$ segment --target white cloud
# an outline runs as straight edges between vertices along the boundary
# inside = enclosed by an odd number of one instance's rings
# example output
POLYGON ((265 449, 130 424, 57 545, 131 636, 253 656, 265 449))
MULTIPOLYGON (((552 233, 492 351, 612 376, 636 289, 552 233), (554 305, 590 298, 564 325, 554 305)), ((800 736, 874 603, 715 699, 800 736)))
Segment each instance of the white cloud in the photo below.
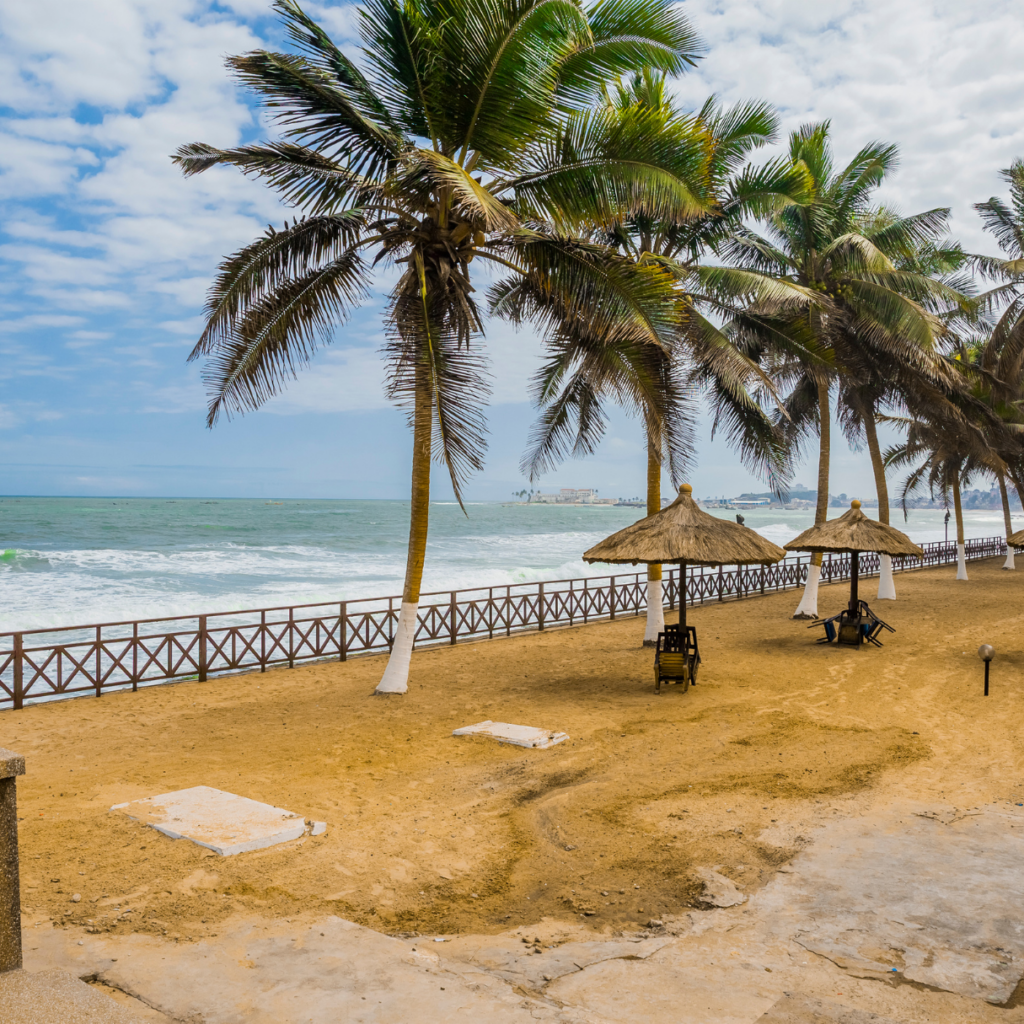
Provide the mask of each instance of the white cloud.
POLYGON ((944 206, 953 207, 953 231, 972 250, 995 252, 994 240, 983 233, 971 205, 1003 190, 997 172, 1024 153, 1024 123, 1018 113, 1024 89, 1024 67, 1018 58, 1024 43, 1024 25, 1019 4, 1008 0, 976 0, 968 4, 946 0, 839 0, 829 3, 810 3, 805 0, 690 0, 686 11, 709 44, 709 53, 697 69, 678 83, 678 95, 694 107, 712 92, 727 102, 760 97, 778 105, 786 133, 811 120, 832 120, 837 160, 848 159, 861 146, 875 139, 900 145, 902 165, 879 195, 906 213, 944 206))
POLYGON ((348 412, 376 410, 390 407, 384 392, 384 362, 376 348, 367 347, 343 348, 330 348, 321 353, 310 367, 300 371, 298 378, 290 382, 285 391, 267 404, 266 411, 286 415, 304 412, 348 412))
MULTIPOLYGON (((184 180, 168 158, 181 143, 197 140, 232 146, 257 134, 259 121, 223 66, 224 56, 263 45, 270 0, 40 0, 6 2, 0 29, 0 95, 11 116, 0 117, 0 261, 0 321, 5 327, 5 371, 12 376, 83 381, 82 367, 98 367, 94 393, 106 386, 111 405, 201 414, 206 402, 196 369, 180 357, 198 329, 204 295, 220 259, 286 215, 271 193, 227 168, 184 180), (114 376, 127 367, 125 387, 114 376)), ((1020 98, 1024 91, 1024 18, 1012 0, 832 0, 688 0, 687 10, 710 47, 706 59, 674 88, 693 107, 713 91, 726 101, 761 97, 778 104, 786 132, 809 120, 830 119, 840 160, 871 139, 898 142, 903 165, 880 195, 906 212, 952 205, 955 231, 970 249, 994 252, 994 242, 982 232, 970 204, 1004 191, 997 172, 1024 151, 1020 98)), ((370 411, 386 407, 379 344, 383 299, 391 279, 384 274, 363 311, 268 410, 291 415, 307 411, 370 411)), ((484 344, 493 380, 492 406, 521 402, 540 357, 536 334, 491 322, 484 344)), ((358 37, 356 5, 310 0, 309 7, 350 53, 358 37)), ((621 451, 614 430, 594 469, 634 460, 631 425, 621 451)), ((718 444, 706 449, 707 472, 734 473, 736 488, 747 485, 746 473, 726 467, 718 444)))

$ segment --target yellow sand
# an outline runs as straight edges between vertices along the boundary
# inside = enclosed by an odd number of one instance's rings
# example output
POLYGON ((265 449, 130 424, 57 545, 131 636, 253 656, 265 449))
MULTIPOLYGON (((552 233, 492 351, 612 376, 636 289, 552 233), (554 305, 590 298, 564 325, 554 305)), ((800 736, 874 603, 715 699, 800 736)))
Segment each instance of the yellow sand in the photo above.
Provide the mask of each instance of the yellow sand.
MULTIPOLYGON (((631 619, 417 652, 407 696, 371 697, 385 662, 377 657, 54 703, 0 715, 0 744, 27 755, 28 775, 19 782, 24 904, 32 914, 119 932, 143 930, 185 938, 214 933, 230 913, 294 917, 332 912, 388 932, 488 932, 549 917, 606 930, 629 929, 695 904, 701 893, 695 869, 715 866, 750 890, 765 883, 798 846, 799 826, 824 799, 844 813, 891 796, 963 805, 1022 796, 1022 572, 1002 572, 996 560, 970 566, 970 582, 955 582, 953 567, 897 576, 898 602, 878 602, 875 609, 899 629, 882 650, 814 645, 818 632, 790 619, 796 592, 693 609, 704 661, 696 688, 653 694, 651 650, 641 648, 642 619, 631 619), (222 859, 185 841, 174 842, 108 809, 114 804, 203 783, 328 821, 328 834, 256 853, 222 859), (453 728, 489 718, 567 731, 573 739, 546 752, 451 736, 453 728), (994 643, 993 695, 985 700, 976 647, 994 643), (758 841, 772 823, 794 835, 792 851, 758 841)), ((837 612, 847 598, 845 586, 822 587, 819 609, 837 612)))

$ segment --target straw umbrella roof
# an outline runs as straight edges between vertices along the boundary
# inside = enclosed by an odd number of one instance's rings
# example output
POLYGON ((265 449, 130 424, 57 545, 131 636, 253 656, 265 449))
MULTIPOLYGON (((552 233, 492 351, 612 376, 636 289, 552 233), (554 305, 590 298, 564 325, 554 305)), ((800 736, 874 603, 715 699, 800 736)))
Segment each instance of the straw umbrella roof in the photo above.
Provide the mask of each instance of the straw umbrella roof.
POLYGON ((870 518, 861 511, 859 501, 854 500, 849 510, 838 518, 810 528, 784 546, 787 551, 850 553, 863 551, 878 552, 894 556, 923 556, 923 550, 913 543, 904 533, 870 518))
POLYGON ((1008 546, 1017 548, 1024 547, 1024 530, 1020 530, 1008 536, 1007 541, 1008 546))
POLYGON ((684 484, 675 500, 665 508, 608 537, 584 553, 583 558, 586 562, 627 563, 636 564, 683 563, 700 565, 765 564, 777 562, 786 556, 783 550, 747 527, 712 516, 700 509, 691 497, 692 486, 684 484))

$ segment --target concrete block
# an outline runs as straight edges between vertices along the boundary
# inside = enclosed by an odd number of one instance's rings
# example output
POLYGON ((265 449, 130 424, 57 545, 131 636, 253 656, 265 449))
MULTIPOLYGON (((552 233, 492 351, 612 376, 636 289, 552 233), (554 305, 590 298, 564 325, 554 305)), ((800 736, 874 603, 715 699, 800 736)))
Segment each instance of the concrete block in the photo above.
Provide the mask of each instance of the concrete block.
POLYGON ((184 838, 224 856, 228 856, 261 849, 300 838, 306 831, 305 819, 295 813, 207 786, 200 786, 117 805, 110 810, 119 810, 174 839, 184 838))
POLYGON ((532 727, 487 720, 476 724, 453 730, 453 736, 470 736, 475 735, 493 738, 499 741, 529 748, 545 749, 569 739, 569 734, 532 727))
POLYGON ((35 973, 17 970, 0 974, 0 1020, 5 1024, 144 1024, 143 1019, 77 978, 61 970, 52 969, 35 973))
POLYGON ((25 760, 23 756, 5 748, 0 747, 0 779, 16 777, 25 774, 25 760))

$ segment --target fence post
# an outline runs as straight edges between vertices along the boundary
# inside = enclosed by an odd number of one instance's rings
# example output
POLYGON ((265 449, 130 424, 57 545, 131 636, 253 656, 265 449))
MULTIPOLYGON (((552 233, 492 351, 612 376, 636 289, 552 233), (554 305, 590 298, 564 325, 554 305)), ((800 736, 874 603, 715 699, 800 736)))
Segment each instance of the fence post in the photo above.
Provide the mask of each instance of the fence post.
POLYGON ((18 846, 18 825, 16 801, 16 777, 25 773, 25 758, 7 749, 0 748, 0 973, 22 968, 22 938, 18 846))
POLYGON ((266 672, 266 611, 261 609, 261 619, 260 632, 261 642, 260 669, 261 673, 266 672))
POLYGON ((138 686, 138 623, 136 620, 133 624, 132 653, 132 686, 133 692, 137 692, 138 686))
POLYGON ((616 614, 615 602, 616 600, 616 576, 610 576, 610 594, 609 599, 610 619, 614 621, 616 614))
POLYGON ((723 567, 720 563, 718 567, 718 600, 723 602, 723 590, 724 584, 723 567))
POLYGON ((23 708, 24 689, 23 666, 23 634, 17 632, 14 636, 13 667, 14 676, 13 697, 13 709, 19 709, 23 708))
POLYGON ((545 623, 544 592, 544 583, 540 582, 538 586, 538 629, 543 631, 545 623))
POLYGON ((457 603, 456 592, 452 591, 450 594, 449 616, 450 614, 450 644, 455 645, 457 641, 457 629, 456 625, 457 603))
POLYGON ((765 566, 762 564, 760 568, 760 591, 763 596, 765 592, 765 566))
POLYGON ((101 687, 102 683, 101 678, 102 667, 101 660, 101 626, 97 626, 95 632, 95 646, 96 650, 95 663, 95 688, 97 697, 101 697, 101 687))
POLYGON ((198 680, 201 682, 206 681, 207 677, 207 616, 199 616, 199 649, 198 680))
POLYGON ((294 668, 294 607, 289 607, 288 634, 288 660, 289 668, 294 668))
POLYGON ((344 662, 347 658, 347 602, 341 602, 339 606, 339 661, 344 662))

